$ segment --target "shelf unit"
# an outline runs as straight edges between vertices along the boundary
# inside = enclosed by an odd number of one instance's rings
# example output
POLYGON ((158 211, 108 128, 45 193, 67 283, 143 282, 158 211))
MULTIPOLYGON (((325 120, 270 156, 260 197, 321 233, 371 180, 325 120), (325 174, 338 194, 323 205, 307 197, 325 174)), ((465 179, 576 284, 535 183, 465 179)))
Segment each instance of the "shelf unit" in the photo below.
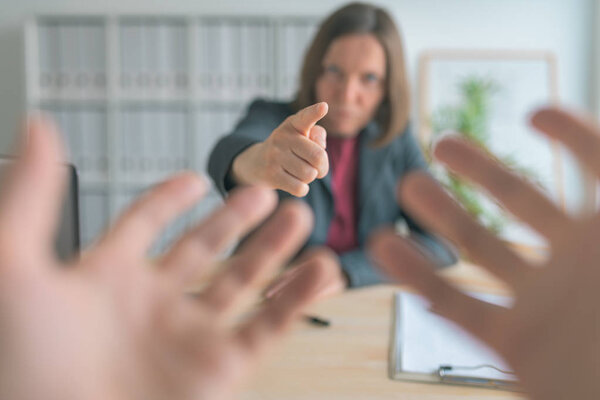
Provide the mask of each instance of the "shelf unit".
MULTIPOLYGON (((209 152, 219 137, 231 131, 253 98, 290 99, 296 88, 299 69, 304 52, 318 25, 317 17, 196 16, 110 15, 77 16, 69 15, 42 15, 29 20, 25 25, 26 83, 27 108, 47 111, 56 119, 65 137, 70 161, 76 165, 80 174, 80 188, 82 244, 86 245, 139 193, 176 171, 187 169, 205 172, 209 152)), ((181 231, 221 203, 219 196, 213 189, 201 204, 170 226, 158 241, 153 251, 160 251, 181 231)))

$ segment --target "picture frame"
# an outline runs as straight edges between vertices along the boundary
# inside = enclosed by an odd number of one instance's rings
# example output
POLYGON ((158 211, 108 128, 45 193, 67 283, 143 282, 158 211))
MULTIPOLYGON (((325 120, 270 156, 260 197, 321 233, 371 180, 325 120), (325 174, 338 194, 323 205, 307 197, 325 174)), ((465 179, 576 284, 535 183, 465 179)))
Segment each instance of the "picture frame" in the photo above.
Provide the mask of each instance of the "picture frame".
MULTIPOLYGON (((553 53, 546 51, 500 50, 430 50, 422 53, 419 59, 418 102, 418 138, 426 153, 430 153, 431 147, 443 124, 439 122, 454 111, 461 112, 457 105, 466 91, 486 85, 493 93, 485 103, 486 127, 485 138, 487 148, 501 160, 508 159, 524 171, 532 171, 532 178, 561 208, 565 210, 564 171, 561 151, 556 143, 536 133, 528 123, 529 115, 538 107, 558 102, 557 60, 553 53)), ((508 218, 500 236, 509 242, 531 248, 543 248, 545 244, 542 238, 514 218, 508 218)), ((434 162, 431 166, 435 173, 436 166, 434 162)))

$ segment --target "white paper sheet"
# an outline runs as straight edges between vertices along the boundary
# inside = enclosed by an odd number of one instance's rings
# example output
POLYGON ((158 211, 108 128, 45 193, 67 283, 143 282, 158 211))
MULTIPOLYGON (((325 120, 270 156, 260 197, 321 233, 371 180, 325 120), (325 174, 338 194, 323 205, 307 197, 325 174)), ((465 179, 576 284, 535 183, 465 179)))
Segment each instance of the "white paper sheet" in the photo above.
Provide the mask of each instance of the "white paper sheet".
MULTIPOLYGON (((396 371, 420 373, 425 374, 436 374, 441 365, 450 365, 456 369, 449 372, 454 375, 469 376, 494 379, 515 380, 514 375, 504 373, 492 368, 464 369, 456 367, 473 367, 481 365, 492 365, 504 371, 510 370, 497 355, 478 340, 451 322, 429 311, 429 304, 419 296, 404 292, 397 292, 395 301, 396 309, 396 335, 394 339, 397 353, 395 358, 400 364, 396 366, 396 371)), ((480 299, 497 304, 505 305, 509 303, 509 299, 504 297, 488 295, 475 295, 480 299)))

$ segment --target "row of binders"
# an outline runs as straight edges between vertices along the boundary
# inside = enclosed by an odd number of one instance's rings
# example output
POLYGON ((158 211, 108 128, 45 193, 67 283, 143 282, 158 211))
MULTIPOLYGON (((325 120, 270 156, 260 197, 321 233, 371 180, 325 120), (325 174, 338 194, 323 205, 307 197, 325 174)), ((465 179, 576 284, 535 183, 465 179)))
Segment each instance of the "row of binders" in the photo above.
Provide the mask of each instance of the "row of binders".
MULTIPOLYGON (((183 168, 206 172, 209 153, 219 137, 231 131, 243 114, 249 101, 256 97, 290 98, 296 90, 302 57, 315 31, 317 20, 252 17, 187 18, 181 17, 119 17, 116 24, 109 23, 106 17, 37 17, 34 25, 33 58, 29 58, 28 70, 38 72, 28 77, 34 89, 30 104, 39 104, 57 120, 68 148, 69 159, 78 169, 81 178, 80 207, 82 244, 87 245, 142 190, 183 168), (178 101, 163 103, 170 97, 178 101)), ((162 250, 189 225, 222 203, 214 189, 201 204, 166 230, 156 243, 154 251, 162 250)))
POLYGON ((261 18, 233 18, 200 19, 191 25, 183 19, 137 18, 121 19, 117 25, 117 49, 111 52, 108 27, 103 20, 42 20, 38 23, 39 85, 42 98, 63 97, 103 98, 107 95, 107 82, 115 82, 116 93, 126 98, 185 97, 194 96, 204 100, 246 101, 254 97, 273 97, 288 98, 296 90, 301 62, 307 46, 315 32, 316 21, 280 20, 261 18), (112 59, 108 54, 117 54, 112 59), (115 62, 114 68, 108 63, 115 62))
POLYGON ((200 171, 205 171, 210 150, 221 136, 230 132, 238 121, 244 108, 234 107, 207 109, 197 109, 190 114, 188 108, 126 108, 119 111, 116 126, 115 146, 113 151, 109 149, 107 126, 107 114, 105 108, 63 108, 54 106, 45 108, 56 120, 64 137, 70 162, 76 165, 83 179, 87 181, 104 181, 108 176, 109 158, 115 158, 116 180, 131 181, 141 180, 145 182, 156 180, 182 169, 193 168, 200 171))
POLYGON ((273 26, 266 21, 260 20, 251 20, 213 21, 207 20, 196 27, 196 34, 197 51, 195 55, 198 70, 196 76, 200 97, 206 99, 221 99, 225 100, 242 99, 247 99, 252 96, 273 95, 275 86, 274 49, 274 43, 275 39, 273 26))
POLYGON ((116 157, 118 174, 116 179, 131 180, 158 180, 177 171, 189 168, 189 163, 187 151, 188 145, 189 122, 186 110, 177 109, 157 110, 143 108, 120 110, 116 141, 117 142, 116 157))
POLYGON ((105 94, 107 85, 106 60, 107 50, 105 25, 100 21, 72 21, 50 22, 38 24, 39 70, 39 87, 41 93, 47 95, 86 93, 91 97, 99 97, 105 94))
POLYGON ((48 107, 44 110, 51 114, 57 123, 63 136, 69 161, 76 166, 80 175, 86 180, 96 181, 108 178, 108 167, 107 116, 105 108, 72 108, 48 107))
POLYGON ((285 99, 289 99, 296 94, 299 83, 299 77, 304 57, 310 43, 316 33, 317 25, 310 23, 291 23, 279 26, 278 39, 278 53, 275 62, 279 77, 278 88, 276 97, 285 99))
POLYGON ((139 95, 151 95, 155 93, 165 93, 173 95, 184 93, 189 89, 188 70, 188 45, 187 28, 184 23, 176 21, 153 21, 133 20, 120 24, 119 43, 120 47, 119 80, 120 88, 124 91, 139 95))

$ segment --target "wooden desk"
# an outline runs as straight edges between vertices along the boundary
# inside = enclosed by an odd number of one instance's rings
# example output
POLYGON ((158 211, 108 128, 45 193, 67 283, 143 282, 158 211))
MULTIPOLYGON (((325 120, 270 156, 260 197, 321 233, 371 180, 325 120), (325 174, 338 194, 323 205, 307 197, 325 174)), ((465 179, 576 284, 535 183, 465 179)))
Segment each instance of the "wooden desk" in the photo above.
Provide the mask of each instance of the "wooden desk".
MULTIPOLYGON (((257 376, 246 387, 240 398, 253 400, 298 399, 428 399, 524 399, 522 394, 466 387, 394 381, 388 379, 388 346, 390 338, 393 292, 399 288, 389 285, 350 291, 317 304, 310 312, 332 320, 332 326, 328 328, 319 328, 303 322, 296 326, 292 335, 276 350, 276 354, 265 364, 257 376)), ((503 292, 498 283, 488 275, 468 264, 464 263, 446 270, 445 274, 462 287, 496 293, 503 292)))

